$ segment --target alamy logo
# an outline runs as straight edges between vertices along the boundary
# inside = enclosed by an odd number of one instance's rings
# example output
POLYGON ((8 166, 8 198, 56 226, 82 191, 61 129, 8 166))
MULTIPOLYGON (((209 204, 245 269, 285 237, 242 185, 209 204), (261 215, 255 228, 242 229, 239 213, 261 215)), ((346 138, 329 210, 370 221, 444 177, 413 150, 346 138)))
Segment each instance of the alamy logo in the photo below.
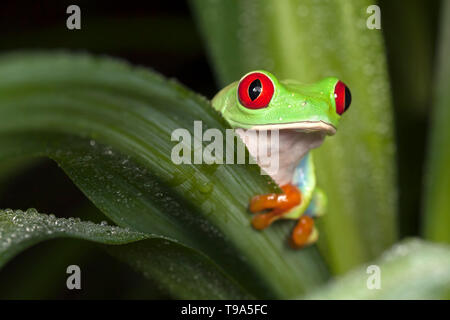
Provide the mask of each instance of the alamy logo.
POLYGON ((203 132, 203 125, 202 121, 194 121, 193 137, 190 131, 184 128, 179 128, 173 131, 171 135, 171 141, 179 142, 172 148, 171 159, 174 164, 233 164, 258 163, 262 169, 262 174, 272 174, 277 172, 279 167, 279 135, 278 130, 265 131, 261 130, 226 129, 225 138, 221 130, 213 128, 209 128, 203 132), (246 162, 245 144, 248 148, 251 155, 246 162), (204 149, 203 142, 209 142, 204 149))
POLYGON ((375 265, 369 265, 366 270, 367 274, 370 274, 366 282, 366 285, 369 290, 380 289, 381 289, 381 270, 379 266, 375 265))
POLYGON ((66 272, 66 273, 71 275, 66 279, 66 285, 69 290, 71 290, 75 289, 80 290, 81 288, 81 270, 79 266, 77 265, 71 265, 67 267, 66 272))
POLYGON ((366 24, 367 28, 372 30, 375 29, 381 29, 381 10, 379 6, 377 5, 371 5, 367 8, 366 13, 371 14, 367 19, 366 24))
POLYGON ((70 30, 80 30, 81 28, 81 10, 79 6, 77 5, 71 5, 67 7, 66 12, 66 13, 71 15, 66 19, 66 27, 70 30))

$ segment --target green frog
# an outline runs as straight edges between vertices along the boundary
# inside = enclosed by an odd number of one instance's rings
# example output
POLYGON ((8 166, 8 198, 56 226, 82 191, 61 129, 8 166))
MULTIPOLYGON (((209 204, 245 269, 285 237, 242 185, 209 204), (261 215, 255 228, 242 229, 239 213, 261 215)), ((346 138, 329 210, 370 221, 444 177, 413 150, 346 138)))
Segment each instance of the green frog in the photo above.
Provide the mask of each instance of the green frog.
POLYGON ((340 118, 348 110, 351 103, 351 94, 349 88, 337 78, 329 77, 312 84, 303 84, 293 80, 280 81, 270 72, 258 70, 246 74, 238 81, 232 83, 220 91, 212 100, 213 107, 220 113, 243 140, 252 156, 256 159, 262 170, 266 170, 275 182, 280 186, 282 193, 274 193, 254 196, 249 202, 249 210, 255 214, 252 220, 253 228, 260 230, 266 228, 278 219, 293 219, 298 220, 290 238, 291 245, 296 248, 302 248, 317 241, 318 231, 314 224, 314 219, 324 214, 326 205, 326 196, 316 185, 315 169, 311 150, 320 146, 327 135, 334 135, 338 127, 340 118), (269 153, 278 152, 279 163, 277 172, 268 172, 267 163, 258 161, 257 152, 258 139, 262 131, 272 133, 275 129, 278 134, 278 144, 269 153), (254 134, 248 136, 249 131, 254 134))

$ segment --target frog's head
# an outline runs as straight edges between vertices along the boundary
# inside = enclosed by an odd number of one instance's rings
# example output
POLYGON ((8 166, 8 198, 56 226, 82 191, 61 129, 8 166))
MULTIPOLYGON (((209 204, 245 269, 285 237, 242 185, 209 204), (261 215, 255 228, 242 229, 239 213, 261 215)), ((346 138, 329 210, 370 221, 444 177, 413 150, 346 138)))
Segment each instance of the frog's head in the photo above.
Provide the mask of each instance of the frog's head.
POLYGON ((351 101, 351 95, 349 89, 340 81, 336 78, 326 78, 314 84, 305 85, 292 80, 280 81, 268 71, 255 71, 247 74, 239 81, 231 84, 219 92, 214 98, 212 102, 214 108, 219 111, 240 136, 253 156, 257 159, 258 137, 260 131, 270 131, 277 130, 279 135, 279 143, 270 150, 270 154, 279 154, 279 170, 272 170, 258 160, 258 164, 280 185, 290 182, 296 167, 309 150, 320 146, 326 136, 335 134, 342 114, 349 108, 351 101), (256 131, 256 135, 246 136, 246 132, 253 132, 256 131))
POLYGON ((302 84, 292 80, 280 81, 273 75, 266 71, 254 71, 243 76, 240 81, 232 83, 221 91, 213 100, 213 106, 222 114, 232 127, 237 128, 261 130, 286 129, 291 129, 302 132, 321 132, 330 135, 335 134, 342 114, 349 108, 351 100, 350 89, 336 78, 330 77, 313 84, 302 84))

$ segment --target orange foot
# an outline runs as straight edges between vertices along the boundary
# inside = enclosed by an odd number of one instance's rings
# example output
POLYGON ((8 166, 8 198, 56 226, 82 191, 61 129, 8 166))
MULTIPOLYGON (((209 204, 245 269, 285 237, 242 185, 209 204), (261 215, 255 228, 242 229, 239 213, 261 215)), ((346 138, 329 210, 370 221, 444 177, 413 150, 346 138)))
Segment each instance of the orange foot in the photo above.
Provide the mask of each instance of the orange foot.
POLYGON ((314 220, 310 216, 304 215, 300 217, 300 218, 292 233, 291 242, 291 246, 295 248, 302 248, 316 241, 317 239, 317 232, 314 228, 314 220))
POLYGON ((267 213, 257 214, 252 220, 252 224, 254 228, 260 230, 266 228, 273 222, 281 217, 285 213, 294 207, 300 204, 302 196, 300 190, 295 186, 291 184, 288 184, 281 187, 283 193, 279 194, 271 193, 273 194, 260 195, 253 197, 250 202, 249 210, 254 213, 269 209, 272 210, 267 213))

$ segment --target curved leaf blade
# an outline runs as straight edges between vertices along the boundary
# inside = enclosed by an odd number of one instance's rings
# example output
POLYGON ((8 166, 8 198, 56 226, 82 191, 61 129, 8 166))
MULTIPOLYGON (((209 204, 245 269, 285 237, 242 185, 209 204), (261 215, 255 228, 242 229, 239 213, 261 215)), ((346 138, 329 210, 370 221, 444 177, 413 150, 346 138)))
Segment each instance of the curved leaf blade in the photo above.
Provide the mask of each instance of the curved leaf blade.
POLYGON ((448 299, 450 295, 450 247, 446 245, 431 244, 417 239, 410 239, 395 245, 370 265, 379 267, 380 283, 380 289, 368 289, 367 282, 373 284, 370 278, 375 275, 374 270, 367 272, 369 264, 352 271, 320 289, 307 297, 309 299, 431 299, 448 299))
POLYGON ((72 218, 56 218, 51 215, 39 214, 35 209, 30 209, 25 212, 19 210, 15 211, 10 210, 0 210, 0 268, 16 255, 22 251, 43 241, 60 238, 72 238, 91 241, 100 244, 115 256, 124 260, 148 277, 157 281, 160 286, 175 297, 187 299, 213 299, 250 298, 250 296, 218 269, 210 259, 170 239, 142 233, 114 226, 101 225, 72 218))

